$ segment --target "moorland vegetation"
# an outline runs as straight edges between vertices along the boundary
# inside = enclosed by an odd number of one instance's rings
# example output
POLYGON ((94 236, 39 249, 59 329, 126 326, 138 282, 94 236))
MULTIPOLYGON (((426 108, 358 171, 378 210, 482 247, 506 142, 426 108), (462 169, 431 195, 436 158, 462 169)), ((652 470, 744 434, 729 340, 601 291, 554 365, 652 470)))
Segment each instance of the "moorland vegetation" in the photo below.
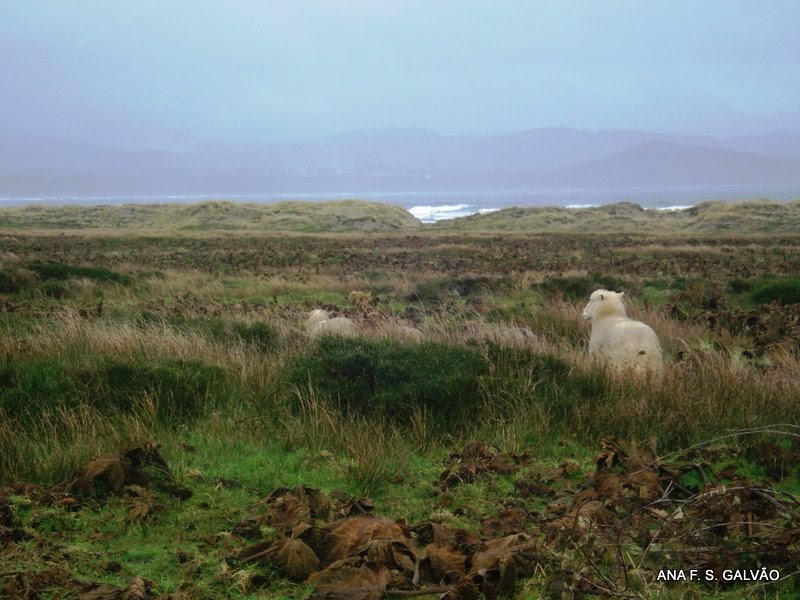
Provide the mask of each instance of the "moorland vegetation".
POLYGON ((800 455, 800 233, 780 220, 746 236, 730 228, 566 233, 460 231, 461 225, 329 232, 257 231, 205 221, 178 232, 177 218, 120 228, 106 214, 87 226, 83 212, 17 209, 0 213, 0 476, 0 593, 12 597, 271 597, 379 597, 428 591, 429 597, 544 598, 594 597, 677 598, 695 595, 794 597, 800 550, 797 460, 800 455), (625 292, 630 316, 651 326, 661 339, 666 363, 662 381, 631 379, 603 369, 588 357, 589 326, 580 315, 592 291, 601 287, 625 292), (313 308, 352 319, 361 333, 354 338, 308 337, 304 323, 313 308), (658 576, 663 568, 710 570, 715 580, 666 583, 658 576), (780 573, 780 581, 727 580, 725 573, 765 568, 780 573), (501 327, 529 328, 534 335, 512 345, 483 332, 501 327), (422 331, 423 339, 410 343, 385 333, 403 325, 422 331), (347 296, 361 290, 370 303, 353 306, 347 296))

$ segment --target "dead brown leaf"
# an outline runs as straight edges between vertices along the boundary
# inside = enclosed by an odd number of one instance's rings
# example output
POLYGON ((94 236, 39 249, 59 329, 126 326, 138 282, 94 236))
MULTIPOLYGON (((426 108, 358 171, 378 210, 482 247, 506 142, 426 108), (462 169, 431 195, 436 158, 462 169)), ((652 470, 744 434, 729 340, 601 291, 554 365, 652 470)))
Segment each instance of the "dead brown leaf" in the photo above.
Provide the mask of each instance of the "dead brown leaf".
POLYGON ((416 525, 411 529, 417 538, 417 541, 422 544, 428 544, 433 543, 437 545, 443 545, 449 543, 460 546, 479 544, 481 540, 476 534, 467 530, 455 528, 437 523, 428 521, 416 525))
POLYGON ((132 485, 125 488, 126 492, 132 496, 128 513, 128 518, 132 520, 141 522, 152 519, 156 514, 165 510, 165 506, 159 501, 151 491, 136 485, 132 485))
POLYGON ((306 543, 299 539, 285 539, 280 543, 273 546, 266 552, 265 556, 270 559, 294 581, 304 581, 312 573, 318 570, 320 566, 320 560, 314 552, 306 543))
POLYGON ((139 486, 143 488, 149 487, 150 479, 143 471, 143 467, 154 467, 158 476, 172 482, 172 475, 167 464, 159 453, 160 444, 152 442, 134 448, 123 454, 104 454, 94 458, 78 471, 72 479, 51 488, 51 492, 79 493, 84 496, 103 496, 109 494, 120 495, 125 486, 139 486))
POLYGON ((329 568, 314 574, 309 578, 309 583, 315 584, 315 589, 309 598, 323 600, 379 600, 383 598, 390 578, 390 572, 384 565, 364 564, 358 569, 350 567, 329 568))
POLYGON ((485 537, 495 537, 524 532, 530 515, 526 509, 519 507, 511 507, 500 511, 498 518, 484 520, 482 523, 482 532, 485 537))
POLYGON ((426 546, 423 551, 423 559, 426 567, 430 569, 435 581, 441 581, 450 575, 462 575, 468 570, 467 555, 462 549, 449 542, 442 545, 435 543, 431 543, 426 546))
POLYGON ((287 534, 294 528, 300 524, 313 525, 317 519, 325 520, 330 516, 331 504, 327 496, 318 490, 307 486, 299 485, 293 489, 283 488, 278 488, 274 490, 258 504, 258 511, 248 516, 246 521, 254 521, 259 525, 265 525, 274 527, 287 534))
POLYGON ((400 541, 405 543, 409 541, 405 531, 399 524, 391 520, 367 515, 345 519, 328 524, 323 530, 325 534, 320 554, 326 564, 352 556, 362 547, 374 540, 383 540, 400 541))
POLYGON ((78 592, 76 596, 78 600, 145 600, 151 597, 152 583, 138 577, 131 579, 129 588, 121 588, 112 584, 105 583, 101 584, 95 583, 81 584, 82 591, 78 592))
POLYGON ((96 483, 104 483, 112 494, 120 495, 125 484, 128 474, 134 472, 130 460, 118 454, 105 454, 97 457, 88 463, 77 473, 68 487, 69 490, 78 492, 84 496, 96 496, 96 483))
POLYGON ((418 559, 417 552, 407 540, 395 540, 379 539, 369 541, 358 550, 358 555, 367 562, 381 564, 395 571, 399 571, 410 578, 415 578, 418 568, 418 559))
POLYGON ((439 481, 445 490, 461 484, 474 482, 479 475, 486 475, 493 473, 507 475, 517 471, 517 462, 524 462, 527 458, 523 455, 503 455, 496 452, 487 442, 479 441, 475 441, 467 443, 462 451, 452 453, 447 463, 447 469, 440 474, 439 481))
POLYGON ((530 571, 535 566, 537 554, 537 542, 529 535, 522 533, 488 541, 480 551, 475 553, 472 559, 472 566, 468 574, 472 575, 494 569, 499 569, 501 563, 507 559, 512 559, 525 571, 530 571))

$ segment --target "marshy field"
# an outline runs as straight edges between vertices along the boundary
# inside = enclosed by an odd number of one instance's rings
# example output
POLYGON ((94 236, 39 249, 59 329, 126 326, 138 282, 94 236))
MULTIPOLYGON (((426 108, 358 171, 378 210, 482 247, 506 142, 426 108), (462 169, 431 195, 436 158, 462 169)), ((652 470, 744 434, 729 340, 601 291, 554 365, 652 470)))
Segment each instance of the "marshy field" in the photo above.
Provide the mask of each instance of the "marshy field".
POLYGON ((578 212, 565 209, 513 209, 424 227, 400 208, 354 202, 260 206, 214 203, 182 206, 27 208, 0 210, 0 597, 92 599, 191 598, 664 598, 796 598, 800 586, 800 202, 714 203, 665 215, 624 204, 578 212), (624 292, 630 316, 650 324, 661 340, 667 365, 663 379, 622 377, 589 360, 587 350, 590 326, 580 315, 592 291, 601 287, 624 292), (308 336, 304 321, 317 307, 356 322, 358 337, 308 336), (419 330, 422 339, 408 340, 401 326, 419 330))

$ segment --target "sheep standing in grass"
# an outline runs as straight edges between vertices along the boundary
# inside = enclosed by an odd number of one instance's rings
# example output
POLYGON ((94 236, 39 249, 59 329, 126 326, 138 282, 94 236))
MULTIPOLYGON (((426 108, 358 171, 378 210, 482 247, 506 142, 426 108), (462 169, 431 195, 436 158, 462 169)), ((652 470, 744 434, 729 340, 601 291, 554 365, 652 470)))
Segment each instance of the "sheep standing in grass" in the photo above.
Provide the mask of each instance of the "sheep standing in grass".
POLYGON ((589 344, 589 355, 604 361, 611 367, 617 370, 629 370, 640 373, 652 373, 658 375, 663 372, 663 358, 661 346, 656 334, 648 325, 628 318, 623 299, 624 294, 606 290, 597 290, 591 294, 589 302, 583 312, 583 319, 592 321, 592 329, 589 344))

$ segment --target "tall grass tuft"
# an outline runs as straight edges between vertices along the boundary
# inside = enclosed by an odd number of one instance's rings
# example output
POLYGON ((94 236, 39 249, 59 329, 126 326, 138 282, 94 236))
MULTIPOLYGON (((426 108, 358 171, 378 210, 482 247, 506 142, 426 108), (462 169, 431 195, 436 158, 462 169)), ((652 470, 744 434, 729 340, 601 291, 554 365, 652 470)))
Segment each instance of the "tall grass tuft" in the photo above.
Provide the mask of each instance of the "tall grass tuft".
POLYGON ((133 400, 129 410, 124 413, 110 413, 85 404, 71 409, 56 407, 43 411, 35 423, 21 427, 4 411, 0 409, 0 469, 4 481, 28 481, 46 483, 52 483, 70 477, 78 467, 96 455, 124 449, 127 445, 160 438, 163 428, 157 417, 156 403, 152 397, 144 394, 133 400))
POLYGON ((317 393, 313 385, 297 387, 293 390, 298 408, 282 420, 284 441, 290 449, 304 448, 315 454, 325 453, 330 456, 343 472, 345 478, 350 484, 349 490, 368 497, 381 489, 387 481, 399 478, 407 467, 407 458, 412 453, 413 443, 397 425, 379 416, 366 416, 362 414, 345 414, 327 398, 317 393))
POLYGON ((354 414, 387 419, 405 427, 419 410, 435 415, 435 422, 445 427, 457 427, 473 418, 480 399, 480 377, 487 371, 487 364, 476 350, 451 346, 436 342, 407 345, 388 339, 343 339, 326 335, 308 355, 300 358, 288 376, 288 384, 296 387, 310 385, 346 414, 354 414))

